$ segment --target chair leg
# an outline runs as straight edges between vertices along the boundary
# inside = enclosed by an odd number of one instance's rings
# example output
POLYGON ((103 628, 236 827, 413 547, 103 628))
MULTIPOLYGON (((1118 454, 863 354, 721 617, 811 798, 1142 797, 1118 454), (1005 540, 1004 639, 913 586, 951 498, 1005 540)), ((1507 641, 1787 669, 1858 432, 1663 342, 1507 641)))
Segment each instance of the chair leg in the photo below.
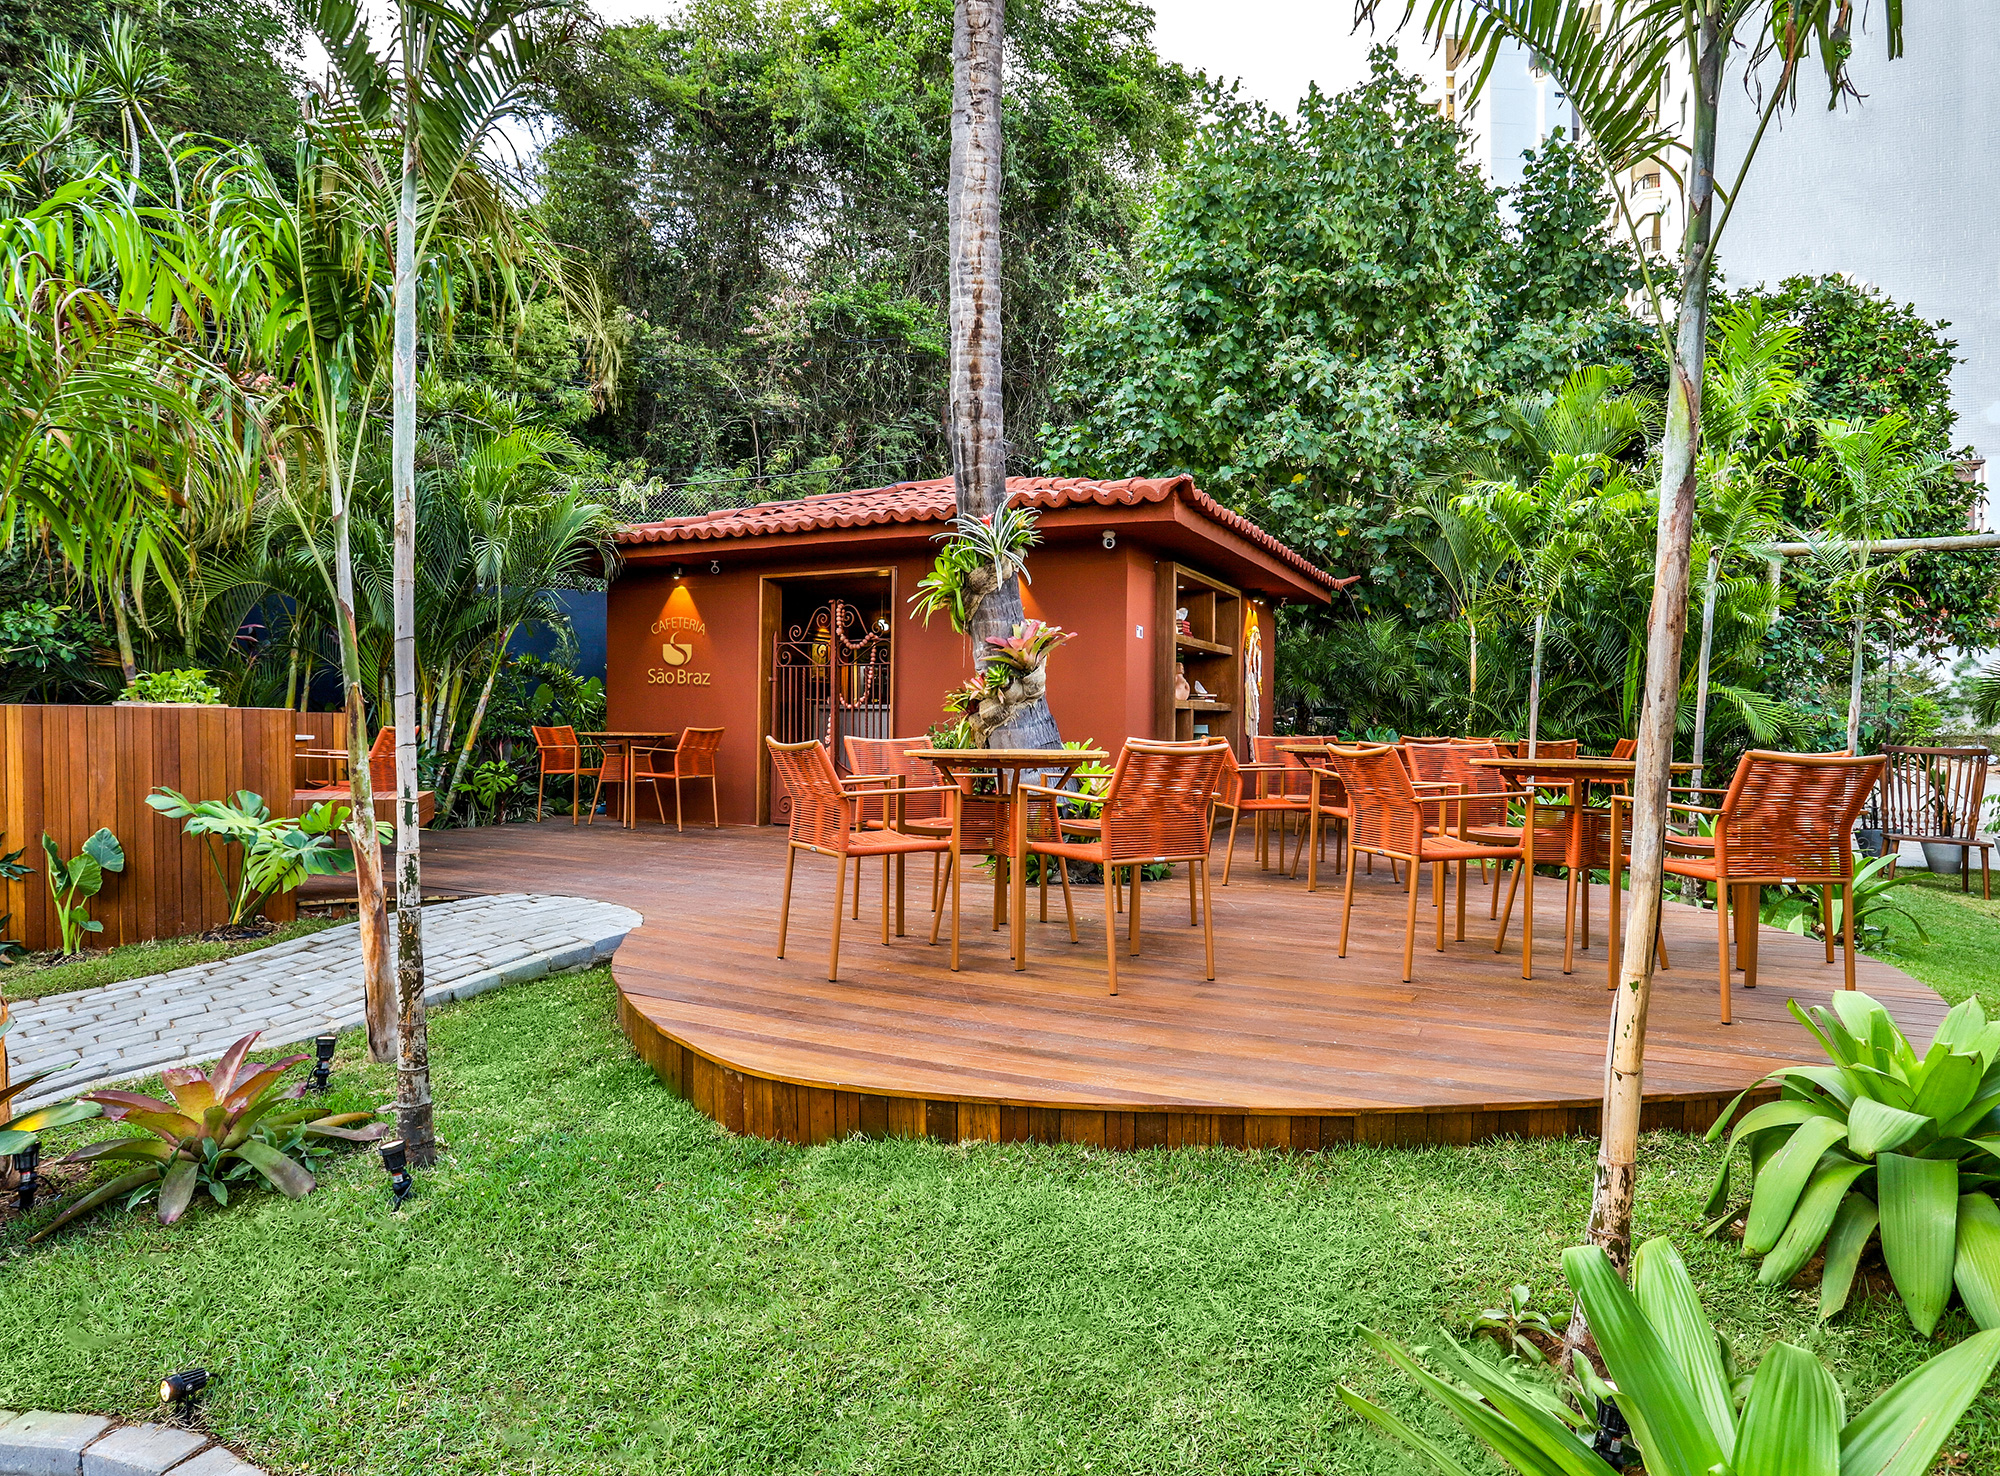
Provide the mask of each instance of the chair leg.
MULTIPOLYGON (((656 781, 650 786, 655 796, 656 807, 663 829, 665 824, 664 805, 658 781, 656 781)), ((677 800, 677 817, 678 815, 678 784, 676 788, 677 800)))
MULTIPOLYGON (((1522 862, 1517 858, 1513 865, 1505 904, 1499 913, 1499 922, 1494 949, 1496 953, 1500 952, 1504 943, 1504 938, 1511 921, 1511 913, 1521 878, 1522 862)), ((1498 890, 1496 878, 1495 897, 1497 901, 1498 890)))
POLYGON ((1744 987, 1751 990, 1757 987, 1761 893, 1762 889, 1760 883, 1744 886, 1736 900, 1736 925, 1738 940, 1738 961, 1745 975, 1744 987))
POLYGON ((1039 896, 1039 920, 1044 923, 1048 921, 1049 911, 1048 864, 1050 859, 1045 856, 1040 858, 1037 867, 1037 877, 1039 896))
POLYGON ((1436 930, 1435 951, 1444 952, 1447 913, 1442 899, 1448 867, 1443 862, 1433 862, 1431 866, 1432 877, 1431 881, 1433 906, 1436 913, 1436 930))
POLYGON ((896 901, 895 933, 897 937, 906 936, 906 856, 898 853, 895 864, 896 901))
POLYGON ((712 773, 709 777, 710 781, 713 822, 712 828, 721 828, 719 814, 719 795, 716 776, 712 773))
POLYGON ((572 773, 571 777, 572 803, 572 826, 576 825, 578 819, 580 796, 580 776, 572 773))
MULTIPOLYGON (((838 871, 829 960, 829 982, 836 982, 841 930, 846 899, 844 894, 847 874, 846 858, 841 856, 838 860, 838 871)), ((860 857, 856 857, 856 890, 858 898, 860 857)))
POLYGON ((891 857, 886 852, 882 858, 881 932, 883 945, 887 946, 890 941, 891 913, 891 886, 892 876, 891 857))
POLYGON ((789 910, 797 848, 787 843, 787 860, 783 887, 777 951, 777 957, 783 960, 787 933, 789 910))
POLYGON ((538 771, 537 788, 537 798, 536 817, 537 823, 541 821, 543 814, 543 793, 546 775, 538 771))
POLYGON ((1308 822, 1311 851, 1307 871, 1307 889, 1309 893, 1316 891, 1318 868, 1324 846, 1324 831, 1319 813, 1315 810, 1311 815, 1308 822))
POLYGON ((1726 884, 1718 884, 1716 906, 1718 933, 1720 1016, 1722 1024, 1731 1024, 1730 989, 1732 972, 1729 935, 1730 889, 1726 884))
POLYGON ((1565 916, 1563 974, 1568 975, 1573 973, 1575 938, 1575 925, 1577 905, 1577 867, 1567 867, 1565 899, 1565 916))
POLYGON ((593 792, 593 799, 592 806, 586 821, 586 825, 594 825, 594 819, 601 796, 603 785, 603 774, 601 768, 596 777, 596 782, 593 792))
POLYGON ((1189 901, 1190 905, 1190 927, 1200 926, 1198 887, 1194 864, 1191 860, 1188 864, 1189 901))
POLYGON ((854 890, 852 906, 852 917, 858 921, 861 902, 862 882, 862 858, 857 855, 854 859, 854 890))
POLYGON ((1208 860, 1204 858, 1190 864, 1191 869, 1198 868, 1200 875, 1200 907, 1204 936, 1206 967, 1206 979, 1213 981, 1215 976, 1214 948, 1208 860))
POLYGON ((1354 858, 1352 833, 1350 829, 1348 840, 1348 852, 1343 891, 1343 906, 1340 941, 1338 955, 1343 959, 1346 955, 1353 898, 1355 870, 1352 863, 1354 858))
POLYGON ((947 867, 951 873, 951 907, 952 917, 951 940, 951 970, 958 971, 960 967, 960 873, 956 865, 957 854, 956 847, 958 832, 954 829, 953 838, 954 842, 952 854, 948 860, 947 867))
POLYGON ((1855 989, 1855 966, 1853 884, 1850 880, 1842 884, 1843 908, 1843 920, 1842 925, 1844 961, 1844 975, 1843 988, 1850 991, 1855 989))
MULTIPOLYGON (((931 946, 935 946, 938 940, 940 924, 943 916, 943 898, 940 888, 942 882, 954 880, 956 858, 955 854, 945 854, 942 865, 943 878, 934 881, 934 895, 933 918, 930 937, 931 946)), ((952 896, 956 896, 955 889, 952 896)))
POLYGON ((1414 932, 1418 907, 1418 884, 1421 865, 1413 860, 1408 869, 1408 889, 1406 913, 1406 930, 1403 969, 1403 982, 1410 982, 1413 977, 1414 932))
POLYGON ((1118 948, 1114 891, 1114 867, 1107 861, 1103 866, 1104 915, 1107 955, 1107 993, 1113 995, 1117 993, 1117 970, 1118 948))
POLYGON ((1535 895, 1536 879, 1532 857, 1524 855, 1522 870, 1526 872, 1523 902, 1523 935, 1522 976, 1524 980, 1532 979, 1532 961, 1535 915, 1535 895))
POLYGON ((1233 862, 1233 855, 1241 809, 1232 807, 1228 841, 1225 856, 1225 864, 1222 885, 1228 886, 1233 862))
POLYGON ((1135 864, 1129 870, 1128 946, 1130 954, 1135 957, 1139 956, 1141 947, 1141 906, 1143 878, 1141 874, 1141 867, 1135 864))
POLYGON ((1058 859, 1057 864, 1067 921, 1072 944, 1079 942, 1075 913, 1066 861, 1058 859))
POLYGON ((1456 922, 1455 941, 1465 941, 1465 896, 1467 881, 1467 865, 1462 859, 1458 864, 1456 896, 1456 922))
MULTIPOLYGON (((674 778, 676 805, 675 823, 677 832, 683 831, 683 812, 682 779, 677 773, 674 778)), ((664 824, 664 816, 662 807, 662 824, 664 824)))
POLYGON ((1822 916, 1822 930, 1825 946, 1825 962, 1831 965, 1835 960, 1834 923, 1833 916, 1832 883, 1821 886, 1822 916))

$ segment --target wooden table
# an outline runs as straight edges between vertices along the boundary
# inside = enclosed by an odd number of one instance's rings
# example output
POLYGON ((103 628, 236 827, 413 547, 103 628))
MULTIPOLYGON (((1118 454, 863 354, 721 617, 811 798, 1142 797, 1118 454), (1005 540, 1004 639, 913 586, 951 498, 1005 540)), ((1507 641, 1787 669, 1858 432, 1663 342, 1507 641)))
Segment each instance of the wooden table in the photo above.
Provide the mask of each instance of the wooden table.
POLYGON ((622 788, 621 822, 624 828, 636 828, 635 804, 636 793, 635 760, 641 740, 652 740, 653 746, 645 751, 671 752, 678 742, 679 730, 665 732, 622 730, 578 732, 578 740, 594 740, 607 757, 614 746, 623 758, 624 777, 622 788))
POLYGON ((1025 773, 1059 771, 1065 775, 1084 765, 1103 762, 1111 756, 1106 751, 1069 749, 916 749, 910 756, 933 763, 945 776, 969 790, 968 780, 975 775, 992 774, 998 792, 989 798, 1006 810, 995 836, 1006 836, 1006 850, 996 853, 998 868, 995 879, 996 902, 1010 925, 1010 947, 1016 971, 1025 969, 1025 865, 1019 864, 1026 854, 1026 806, 1016 802, 1016 793, 1025 773))

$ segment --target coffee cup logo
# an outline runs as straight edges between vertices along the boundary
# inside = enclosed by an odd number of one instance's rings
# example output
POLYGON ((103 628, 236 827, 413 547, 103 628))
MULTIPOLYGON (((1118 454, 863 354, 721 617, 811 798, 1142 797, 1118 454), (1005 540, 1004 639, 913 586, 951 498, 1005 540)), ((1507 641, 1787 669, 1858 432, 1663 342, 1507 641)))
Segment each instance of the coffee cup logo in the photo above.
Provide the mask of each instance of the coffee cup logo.
POLYGON ((676 639, 670 639, 661 646, 662 659, 667 665, 676 667, 684 665, 691 659, 694 653, 691 645, 683 643, 676 639))

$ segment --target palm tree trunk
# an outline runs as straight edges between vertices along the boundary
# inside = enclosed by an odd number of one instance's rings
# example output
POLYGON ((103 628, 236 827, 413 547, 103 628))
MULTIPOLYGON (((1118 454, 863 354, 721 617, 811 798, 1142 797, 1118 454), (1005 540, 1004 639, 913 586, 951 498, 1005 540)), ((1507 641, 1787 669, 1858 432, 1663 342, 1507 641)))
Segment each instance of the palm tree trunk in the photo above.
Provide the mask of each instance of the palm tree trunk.
POLYGON ((1866 613, 1865 606, 1857 609, 1853 628, 1850 685, 1846 730, 1846 746, 1849 754, 1859 754, 1863 676, 1864 672, 1864 644, 1866 613))
POLYGON ((416 96, 428 27, 415 25, 406 9, 403 20, 405 37, 402 175, 395 244, 392 423, 394 674, 397 768, 397 972, 399 1016, 396 1106, 398 1131, 413 1166, 434 1164, 436 1151, 429 1071, 422 934, 415 589, 416 500, 414 474, 416 403, 416 262, 418 155, 416 96))
POLYGON ((1697 668, 1696 702, 1691 756, 1693 764, 1691 783, 1697 790, 1704 784, 1705 736, 1711 666, 1714 619, 1721 556, 1717 551, 1710 553, 1707 565, 1707 582, 1704 594, 1700 645, 1697 668))
POLYGON ((517 620, 502 635, 470 720, 468 730, 454 767, 449 787, 446 792, 446 805, 454 802, 469 764, 497 678, 497 674, 503 664, 508 644, 521 623, 517 620))
MULTIPOLYGON (((1003 0, 956 0, 954 28, 954 83, 949 191, 950 281, 950 428, 958 515, 967 519, 990 516, 1006 505, 1006 449, 1002 392, 1001 251, 1003 0)), ((1017 579, 1009 578, 983 600, 975 612, 971 633, 976 661, 988 636, 1007 636, 1025 617, 1017 579)), ((1059 732, 1044 699, 1036 698, 990 735, 989 746, 1044 748, 1060 746, 1059 732)))
POLYGON ((1719 92, 1728 43, 1717 5, 1703 6, 1696 56, 1693 135, 1688 178, 1688 224, 1683 253, 1668 418, 1662 458, 1653 597, 1649 611, 1644 692, 1637 726, 1632 823, 1629 920, 1625 928, 1613 1019, 1599 1154, 1587 1240, 1602 1247, 1622 1272, 1630 1262, 1637 1143, 1642 1103, 1645 1036, 1654 958, 1654 935, 1661 909, 1670 784, 1688 597, 1712 260, 1711 245, 1719 92))
POLYGON ((1539 709, 1544 650, 1545 612, 1539 612, 1535 615, 1529 700, 1528 743, 1527 757, 1534 760, 1538 755, 1539 709))
POLYGON ((114 617, 114 626, 121 668, 125 683, 129 686, 137 679, 138 671, 125 604, 123 585, 114 578, 112 589, 112 601, 114 617))

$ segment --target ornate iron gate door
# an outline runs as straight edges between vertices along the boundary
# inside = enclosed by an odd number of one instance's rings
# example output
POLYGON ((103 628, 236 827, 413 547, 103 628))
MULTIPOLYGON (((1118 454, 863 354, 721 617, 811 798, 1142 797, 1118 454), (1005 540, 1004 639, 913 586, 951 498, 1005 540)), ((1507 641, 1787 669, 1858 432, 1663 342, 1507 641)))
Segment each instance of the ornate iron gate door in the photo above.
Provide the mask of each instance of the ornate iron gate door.
POLYGON ((771 731, 777 741, 794 743, 813 738, 827 745, 838 770, 849 771, 844 737, 886 738, 893 735, 890 702, 891 635, 887 629, 874 627, 857 607, 836 598, 821 606, 804 622, 780 630, 774 645, 771 731))

